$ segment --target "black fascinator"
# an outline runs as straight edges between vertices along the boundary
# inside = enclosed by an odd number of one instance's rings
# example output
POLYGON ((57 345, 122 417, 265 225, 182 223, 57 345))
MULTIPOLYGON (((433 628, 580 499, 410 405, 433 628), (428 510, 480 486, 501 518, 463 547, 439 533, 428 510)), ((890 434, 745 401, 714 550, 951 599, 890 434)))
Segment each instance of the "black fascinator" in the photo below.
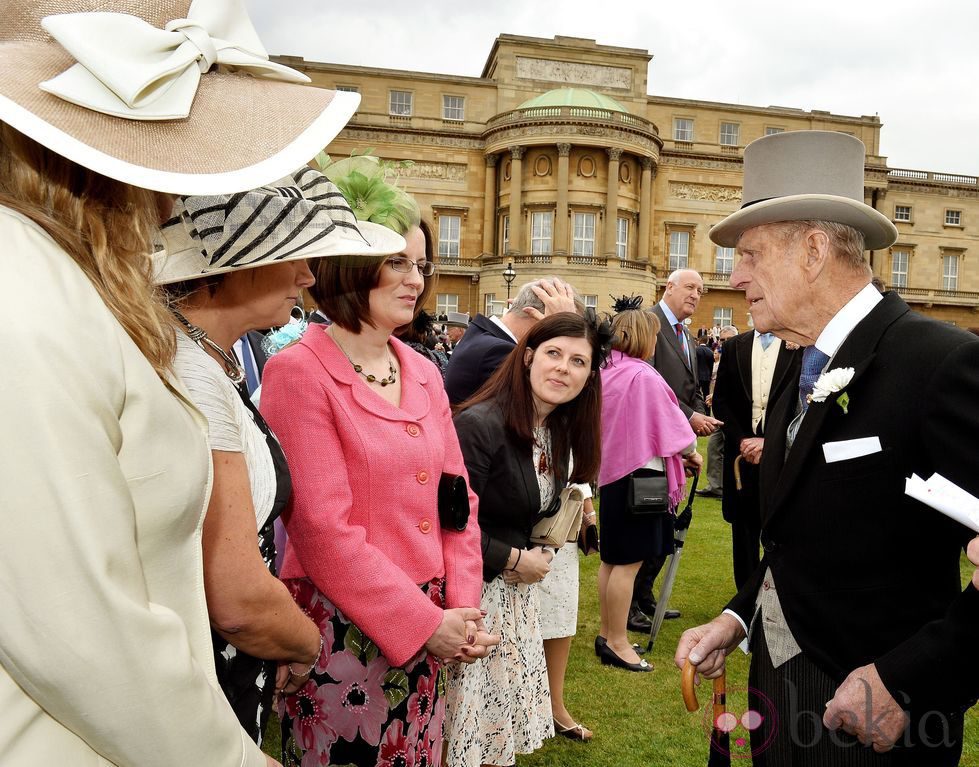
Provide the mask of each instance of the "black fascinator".
POLYGON ((643 302, 643 297, 640 295, 634 295, 632 296, 622 296, 620 297, 610 296, 613 300, 613 311, 617 314, 629 310, 639 310, 643 302))
POLYGON ((413 329, 420 337, 424 338, 428 333, 433 331, 434 322, 435 318, 424 310, 420 310, 414 319, 411 324, 413 329))
POLYGON ((611 349, 613 337, 612 327, 607 315, 599 316, 594 309, 589 307, 585 309, 584 320, 595 330, 597 346, 597 360, 593 360, 593 370, 606 367, 611 349))

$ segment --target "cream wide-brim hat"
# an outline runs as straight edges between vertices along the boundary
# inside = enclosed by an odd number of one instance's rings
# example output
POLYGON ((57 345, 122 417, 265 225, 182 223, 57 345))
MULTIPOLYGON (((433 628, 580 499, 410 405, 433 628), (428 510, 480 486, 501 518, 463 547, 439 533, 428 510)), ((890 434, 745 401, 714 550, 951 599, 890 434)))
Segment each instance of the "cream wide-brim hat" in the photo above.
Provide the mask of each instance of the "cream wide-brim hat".
POLYGON ((225 71, 203 73, 188 118, 146 121, 113 116, 79 106, 42 90, 40 84, 60 75, 78 62, 40 26, 42 18, 53 14, 99 12, 132 14, 156 28, 187 15, 192 0, 10 0, 4 3, 0 34, 0 120, 58 154, 97 173, 138 187, 177 194, 225 194, 252 189, 282 177, 317 154, 339 133, 358 107, 360 95, 225 71))
POLYGON ((712 227, 709 233, 710 240, 723 247, 735 247, 744 231, 760 225, 801 220, 821 220, 849 225, 864 234, 866 249, 873 250, 888 247, 896 241, 898 234, 895 225, 883 214, 864 203, 864 176, 865 146, 859 139, 845 134, 827 131, 792 131, 766 136, 751 142, 744 151, 743 207, 712 227))
POLYGON ((197 279, 294 260, 324 257, 344 257, 347 264, 376 263, 376 259, 403 252, 406 247, 404 238, 387 227, 357 220, 339 189, 317 171, 303 165, 291 175, 268 186, 244 193, 220 196, 193 196, 178 198, 172 218, 163 224, 160 231, 163 249, 153 254, 154 283, 160 285, 197 279))

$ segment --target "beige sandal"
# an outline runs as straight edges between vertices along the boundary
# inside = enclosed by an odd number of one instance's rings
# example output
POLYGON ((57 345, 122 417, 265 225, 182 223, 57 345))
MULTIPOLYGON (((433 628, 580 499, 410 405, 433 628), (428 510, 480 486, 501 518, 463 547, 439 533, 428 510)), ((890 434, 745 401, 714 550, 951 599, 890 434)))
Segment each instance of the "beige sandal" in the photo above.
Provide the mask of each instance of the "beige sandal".
POLYGON ((567 727, 562 726, 556 719, 553 722, 555 733, 564 737, 581 742, 588 742, 593 738, 593 733, 581 724, 575 723, 567 727))

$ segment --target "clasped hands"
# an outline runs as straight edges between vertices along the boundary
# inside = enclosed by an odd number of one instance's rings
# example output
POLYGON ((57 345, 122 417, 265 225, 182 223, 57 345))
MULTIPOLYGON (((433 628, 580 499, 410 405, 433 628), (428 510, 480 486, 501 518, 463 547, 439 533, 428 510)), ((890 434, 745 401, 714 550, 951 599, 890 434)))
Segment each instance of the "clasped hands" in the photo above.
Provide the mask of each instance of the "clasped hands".
POLYGON ((425 648, 433 655, 447 663, 452 662, 471 663, 488 655, 491 648, 500 642, 499 635, 490 634, 486 631, 483 619, 484 614, 479 608, 452 608, 443 610, 441 624, 425 644, 425 648))
POLYGON ((520 551, 520 555, 513 569, 505 569, 502 574, 504 582, 510 585, 539 583, 549 572, 554 553, 549 549, 536 546, 529 549, 520 551))
MULTIPOLYGON (((856 669, 841 684, 831 700, 827 702, 822 718, 824 726, 829 730, 840 729, 854 736, 862 743, 881 753, 890 750, 902 735, 909 721, 906 713, 885 687, 874 664, 870 664, 856 669)), ((744 630, 739 622, 729 614, 722 614, 709 623, 685 631, 680 638, 674 660, 678 668, 682 669, 687 659, 697 667, 698 677, 714 678, 723 673, 726 655, 733 650, 744 637, 744 630)), ((974 562, 979 564, 979 537, 970 546, 970 557, 975 556, 974 562)))

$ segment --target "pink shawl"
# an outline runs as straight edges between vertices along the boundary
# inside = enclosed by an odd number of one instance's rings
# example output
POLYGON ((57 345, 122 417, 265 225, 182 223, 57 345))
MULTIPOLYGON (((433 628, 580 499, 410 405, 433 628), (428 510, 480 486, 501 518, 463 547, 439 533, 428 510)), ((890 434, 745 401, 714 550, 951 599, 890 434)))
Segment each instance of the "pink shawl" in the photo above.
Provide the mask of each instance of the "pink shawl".
POLYGON ((697 439, 688 420, 680 409, 675 395, 657 370, 641 359, 626 356, 618 351, 612 351, 609 366, 602 370, 602 461, 599 473, 599 485, 605 485, 620 479, 646 464, 653 457, 664 458, 671 502, 676 507, 683 498, 685 479, 680 453, 697 439))

